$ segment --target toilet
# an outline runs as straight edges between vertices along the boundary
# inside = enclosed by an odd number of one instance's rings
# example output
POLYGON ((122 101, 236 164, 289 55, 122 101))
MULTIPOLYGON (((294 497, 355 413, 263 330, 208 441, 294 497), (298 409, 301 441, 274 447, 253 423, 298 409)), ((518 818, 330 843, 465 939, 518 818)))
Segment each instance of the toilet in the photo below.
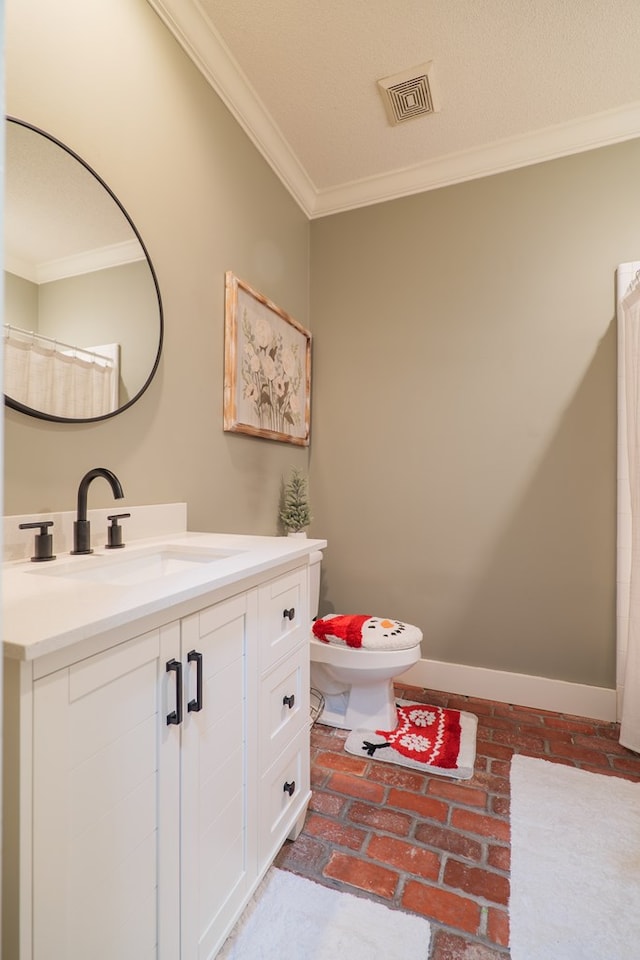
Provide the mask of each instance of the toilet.
MULTIPOLYGON (((402 622, 375 617, 334 615, 316 619, 313 624, 310 643, 311 687, 321 693, 324 699, 324 707, 317 722, 344 729, 393 730, 398 725, 393 686, 393 680, 418 661, 421 655, 422 632, 418 628, 402 622)), ((321 553, 316 551, 310 558, 310 595, 312 616, 317 614, 319 601, 321 553)))

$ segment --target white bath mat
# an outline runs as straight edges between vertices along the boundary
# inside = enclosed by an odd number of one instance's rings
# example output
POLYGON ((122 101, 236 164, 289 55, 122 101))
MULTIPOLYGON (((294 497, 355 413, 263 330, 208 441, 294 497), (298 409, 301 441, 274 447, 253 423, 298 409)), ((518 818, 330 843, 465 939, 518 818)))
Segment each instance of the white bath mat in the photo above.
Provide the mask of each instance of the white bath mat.
POLYGON ((397 700, 399 725, 392 731, 354 729, 345 741, 345 750, 354 755, 415 768, 424 772, 459 779, 470 779, 473 775, 476 751, 477 717, 470 713, 409 701, 397 700))
POLYGON ((428 960, 431 927, 425 919, 395 910, 375 902, 331 889, 272 866, 219 955, 217 960, 281 960, 284 956, 296 960, 371 960, 379 957, 385 960, 428 960))
POLYGON ((537 759, 515 755, 511 766, 511 879, 510 920, 512 960, 637 960, 640 955, 640 784, 537 759))

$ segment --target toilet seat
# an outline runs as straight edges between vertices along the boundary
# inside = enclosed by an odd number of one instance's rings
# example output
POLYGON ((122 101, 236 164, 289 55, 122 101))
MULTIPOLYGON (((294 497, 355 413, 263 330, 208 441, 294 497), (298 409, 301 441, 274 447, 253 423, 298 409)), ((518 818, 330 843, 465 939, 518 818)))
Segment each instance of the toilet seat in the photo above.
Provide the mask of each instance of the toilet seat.
POLYGON ((422 631, 417 627, 402 621, 368 615, 352 614, 348 615, 330 614, 314 620, 312 628, 313 635, 321 642, 339 647, 379 652, 394 651, 412 649, 422 641, 422 631))
POLYGON ((323 663, 339 663, 341 669, 346 670, 351 669, 359 671, 375 671, 377 667, 387 672, 390 665, 398 667, 398 673, 412 664, 416 661, 415 647, 419 645, 419 641, 411 647, 399 650, 369 650, 362 648, 353 648, 324 643, 313 636, 310 639, 312 661, 323 663))

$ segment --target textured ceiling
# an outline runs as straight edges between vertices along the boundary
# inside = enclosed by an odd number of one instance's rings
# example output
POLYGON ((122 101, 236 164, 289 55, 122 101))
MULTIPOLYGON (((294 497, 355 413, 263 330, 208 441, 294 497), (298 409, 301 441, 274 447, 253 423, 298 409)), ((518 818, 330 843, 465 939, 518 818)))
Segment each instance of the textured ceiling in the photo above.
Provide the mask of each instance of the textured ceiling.
POLYGON ((149 0, 213 85, 310 216, 315 216, 640 135, 640 0, 294 0, 149 0), (432 60, 439 112, 392 127, 389 123, 375 81, 432 60))

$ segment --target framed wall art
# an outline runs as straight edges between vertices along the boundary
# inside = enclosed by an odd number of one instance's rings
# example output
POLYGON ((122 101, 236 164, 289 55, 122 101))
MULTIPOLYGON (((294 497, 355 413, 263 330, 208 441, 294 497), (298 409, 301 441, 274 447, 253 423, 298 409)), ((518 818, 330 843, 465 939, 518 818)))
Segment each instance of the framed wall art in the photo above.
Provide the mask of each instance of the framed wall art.
POLYGON ((311 334, 283 310, 228 271, 225 276, 225 357, 224 380, 224 430, 300 445, 309 445, 310 423, 311 334))

